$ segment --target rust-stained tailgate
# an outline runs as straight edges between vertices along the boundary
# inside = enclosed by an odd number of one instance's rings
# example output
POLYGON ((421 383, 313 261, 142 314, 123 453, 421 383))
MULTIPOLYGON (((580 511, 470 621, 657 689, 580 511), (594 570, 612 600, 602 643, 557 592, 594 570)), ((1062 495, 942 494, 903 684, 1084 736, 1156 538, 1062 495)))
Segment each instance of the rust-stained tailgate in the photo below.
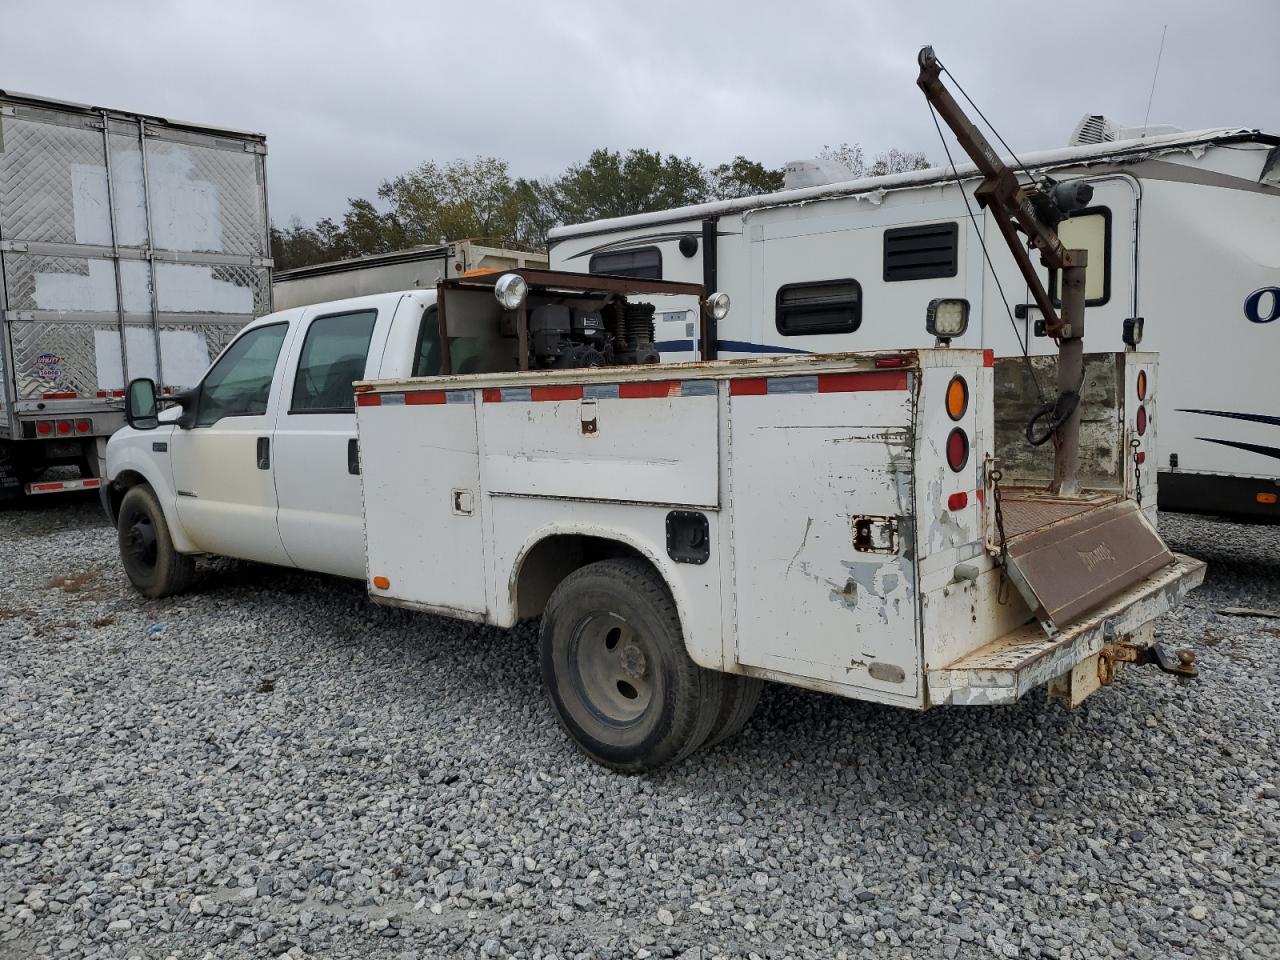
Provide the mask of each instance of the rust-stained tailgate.
POLYGON ((1058 521, 1011 538, 1008 543, 1009 575, 1037 616, 1051 632, 1061 630, 1082 614, 1103 604, 1161 568, 1174 563, 1174 557, 1133 501, 1128 500, 1073 514, 1058 521))
POLYGON ((1204 581, 1205 563, 1182 555, 1171 555, 1173 563, 1149 574, 1097 610, 1050 638, 1036 622, 1029 623, 944 667, 927 673, 929 705, 950 704, 968 705, 1012 703, 1028 691, 1046 683, 1102 649, 1105 644, 1135 633, 1143 626, 1174 607, 1186 593, 1204 581))

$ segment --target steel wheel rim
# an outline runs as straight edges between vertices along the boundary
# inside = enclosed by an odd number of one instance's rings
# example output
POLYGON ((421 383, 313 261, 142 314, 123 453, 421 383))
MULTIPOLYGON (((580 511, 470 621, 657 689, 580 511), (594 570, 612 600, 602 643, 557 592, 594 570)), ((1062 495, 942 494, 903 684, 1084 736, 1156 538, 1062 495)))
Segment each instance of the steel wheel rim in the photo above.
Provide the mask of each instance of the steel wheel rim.
POLYGON ((133 519, 127 528, 126 539, 126 547, 129 558, 135 565, 151 570, 156 566, 158 550, 155 528, 149 516, 139 513, 133 519))
POLYGON ((568 651, 569 675, 578 698, 600 722, 617 727, 632 726, 645 715, 654 698, 655 657, 645 637, 624 619, 613 614, 600 614, 585 618, 576 627, 568 651))

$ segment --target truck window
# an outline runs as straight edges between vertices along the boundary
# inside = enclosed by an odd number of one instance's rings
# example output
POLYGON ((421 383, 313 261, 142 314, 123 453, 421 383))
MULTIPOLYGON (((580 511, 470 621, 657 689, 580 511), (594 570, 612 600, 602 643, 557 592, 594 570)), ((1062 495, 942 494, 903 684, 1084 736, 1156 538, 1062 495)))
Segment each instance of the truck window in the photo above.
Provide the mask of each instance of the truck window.
POLYGON ((958 231, 956 222, 946 222, 885 230, 883 241, 883 281, 891 282, 954 277, 958 271, 958 231))
POLYGON ((310 324, 303 345, 295 378, 289 414, 354 412, 353 382, 363 378, 377 311, 369 310, 318 317, 310 324))
POLYGON ((251 329, 232 343, 205 376, 198 393, 196 426, 208 426, 225 417, 265 415, 274 371, 288 327, 284 322, 251 329))
POLYGON ((787 284, 779 288, 776 297, 776 327, 779 333, 785 336, 848 333, 857 330, 861 321, 861 288, 858 282, 850 278, 806 283, 787 284))
POLYGON ((662 264, 661 251, 655 245, 630 249, 597 253, 589 259, 589 273, 649 279, 662 279, 662 264))
MULTIPOLYGON (((1102 306, 1110 300, 1111 213, 1108 207, 1100 206, 1082 209, 1061 222, 1056 230, 1065 249, 1085 249, 1088 255, 1085 277, 1086 306, 1102 306)), ((1060 305, 1058 270, 1050 273, 1049 291, 1055 305, 1060 305)))
POLYGON ((415 377, 434 376, 440 374, 441 354, 439 346, 439 328, 437 307, 431 306, 424 313, 419 330, 414 362, 411 375, 415 377))

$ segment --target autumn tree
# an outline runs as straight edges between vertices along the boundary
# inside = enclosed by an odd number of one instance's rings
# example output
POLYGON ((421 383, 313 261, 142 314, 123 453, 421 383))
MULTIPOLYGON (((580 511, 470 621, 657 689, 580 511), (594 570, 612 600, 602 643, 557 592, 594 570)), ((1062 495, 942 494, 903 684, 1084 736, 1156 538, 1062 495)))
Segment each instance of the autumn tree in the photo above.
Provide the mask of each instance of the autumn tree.
POLYGON ((784 185, 784 172, 780 169, 770 169, 758 162, 750 160, 739 154, 733 161, 712 168, 707 174, 708 198, 718 200, 736 199, 781 190, 784 185))

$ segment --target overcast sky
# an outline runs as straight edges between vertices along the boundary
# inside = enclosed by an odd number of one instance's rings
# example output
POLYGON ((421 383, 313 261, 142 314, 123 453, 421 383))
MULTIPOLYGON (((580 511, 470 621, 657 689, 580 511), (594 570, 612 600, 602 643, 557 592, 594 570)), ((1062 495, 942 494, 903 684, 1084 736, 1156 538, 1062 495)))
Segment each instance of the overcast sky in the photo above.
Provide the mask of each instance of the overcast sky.
POLYGON ((0 88, 264 133, 268 136, 270 204, 275 222, 341 215, 349 196, 373 197, 380 182, 423 161, 491 154, 507 159, 515 176, 553 175, 599 146, 655 148, 715 165, 740 153, 774 167, 844 141, 861 142, 869 155, 890 146, 923 150, 937 163, 943 157, 922 96, 914 85, 916 50, 928 42, 1016 150, 1061 147, 1081 114, 1098 111, 1130 125, 1143 122, 1163 24, 1169 27, 1149 121, 1187 128, 1240 124, 1280 134, 1280 0, 1034 3, 882 1, 864 3, 738 0, 441 3, 427 0, 269 2, 157 0, 0 0, 0 88))

